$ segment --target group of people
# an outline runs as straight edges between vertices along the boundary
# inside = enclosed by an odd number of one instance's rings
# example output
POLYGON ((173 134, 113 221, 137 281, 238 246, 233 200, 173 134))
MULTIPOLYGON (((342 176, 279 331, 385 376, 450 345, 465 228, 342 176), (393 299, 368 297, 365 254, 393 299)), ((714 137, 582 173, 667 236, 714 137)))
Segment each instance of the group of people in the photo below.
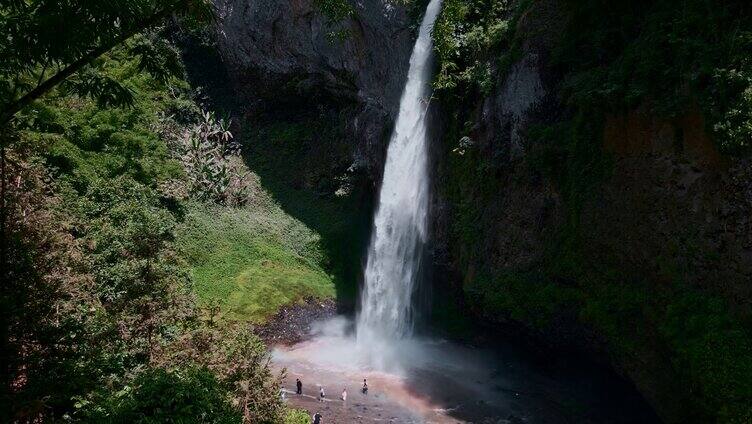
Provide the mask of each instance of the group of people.
MULTIPOLYGON (((302 395, 302 383, 300 379, 296 379, 296 395, 302 395)), ((320 390, 319 391, 319 402, 323 402, 326 396, 323 386, 319 386, 320 390)), ((363 385, 361 391, 364 395, 368 393, 368 388, 367 379, 363 379, 363 385)), ((340 400, 346 401, 347 397, 347 393, 346 389, 343 389, 342 394, 340 400)))
MULTIPOLYGON (((313 424, 322 424, 322 416, 318 411, 312 416, 313 424)), ((296 379, 296 395, 302 395, 302 391, 303 385, 300 379, 296 379)), ((326 395, 323 386, 319 386, 319 402, 324 402, 326 395)), ((368 386, 367 381, 368 380, 364 379, 361 391, 364 395, 368 393, 368 386)), ((343 389, 340 399, 344 402, 348 401, 347 400, 347 390, 343 389)), ((284 394, 283 397, 284 400, 284 394)))

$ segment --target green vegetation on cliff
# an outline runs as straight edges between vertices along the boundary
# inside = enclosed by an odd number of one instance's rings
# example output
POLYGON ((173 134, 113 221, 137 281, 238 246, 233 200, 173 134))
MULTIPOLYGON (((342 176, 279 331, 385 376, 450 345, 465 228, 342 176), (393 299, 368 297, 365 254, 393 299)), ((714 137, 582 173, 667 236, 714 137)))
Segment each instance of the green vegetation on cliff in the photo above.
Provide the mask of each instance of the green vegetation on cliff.
POLYGON ((516 5, 511 0, 474 0, 470 1, 448 0, 443 3, 442 10, 434 27, 433 34, 439 65, 439 69, 433 86, 444 95, 451 93, 459 95, 477 90, 488 95, 496 84, 498 68, 510 65, 518 51, 518 47, 515 43, 514 30, 518 17, 513 15, 513 10, 523 10, 523 5, 516 5))
MULTIPOLYGON (((471 270, 463 287, 470 306, 489 320, 509 319, 539 332, 556 335, 563 323, 575 324, 602 337, 611 360, 650 392, 666 419, 732 423, 752 422, 752 329, 748 302, 712 293, 685 278, 693 272, 682 255, 719 256, 684 234, 667 235, 663 243, 674 248, 675 254, 651 258, 652 263, 630 268, 618 246, 588 245, 598 238, 590 232, 592 208, 603 208, 601 188, 611 180, 614 164, 602 147, 606 115, 629 112, 639 107, 659 119, 669 120, 699 108, 720 152, 739 157, 749 153, 749 124, 752 114, 748 97, 752 88, 749 35, 752 31, 749 2, 676 1, 604 2, 583 0, 511 2, 477 0, 470 2, 447 1, 434 34, 441 71, 435 83, 447 120, 440 188, 450 204, 450 242, 460 269, 471 270), (547 42, 544 75, 557 82, 555 94, 558 112, 537 120, 526 130, 523 157, 509 158, 500 146, 478 146, 472 138, 478 136, 480 101, 506 78, 509 65, 520 57, 522 44, 547 42), (535 190, 551 188, 562 203, 550 225, 540 227, 544 244, 539 260, 523 268, 505 267, 490 258, 487 249, 496 247, 488 229, 504 211, 495 211, 510 194, 510 184, 535 190), (564 31, 548 37, 543 28, 531 28, 541 10, 565 22, 564 31)), ((514 241, 516 228, 508 228, 513 248, 525 248, 524 234, 514 241)))
MULTIPOLYGON (((566 28, 552 53, 551 64, 565 75, 561 96, 565 104, 589 113, 593 111, 622 112, 647 104, 654 113, 666 117, 677 116, 699 103, 704 113, 709 131, 715 135, 721 151, 732 154, 749 152, 752 123, 752 64, 749 59, 752 48, 752 25, 749 21, 752 6, 744 0, 716 2, 710 0, 672 1, 631 1, 563 0, 556 6, 563 10, 566 28)), ((465 1, 447 0, 433 32, 440 68, 435 83, 436 89, 461 96, 476 89, 487 95, 498 79, 519 56, 520 18, 532 7, 552 7, 542 2, 499 0, 481 0, 465 1)), ((533 37, 544 29, 534 27, 523 36, 533 37)))
POLYGON ((581 108, 602 108, 608 111, 630 110, 645 103, 658 115, 673 116, 685 112, 698 102, 705 115, 709 132, 715 135, 719 147, 724 153, 737 154, 749 153, 752 125, 752 68, 750 57, 752 50, 752 24, 749 18, 752 8, 749 2, 741 0, 718 2, 708 0, 672 1, 615 1, 606 3, 586 0, 565 1, 569 17, 568 28, 554 54, 553 62, 567 72, 563 93, 566 102, 581 108))

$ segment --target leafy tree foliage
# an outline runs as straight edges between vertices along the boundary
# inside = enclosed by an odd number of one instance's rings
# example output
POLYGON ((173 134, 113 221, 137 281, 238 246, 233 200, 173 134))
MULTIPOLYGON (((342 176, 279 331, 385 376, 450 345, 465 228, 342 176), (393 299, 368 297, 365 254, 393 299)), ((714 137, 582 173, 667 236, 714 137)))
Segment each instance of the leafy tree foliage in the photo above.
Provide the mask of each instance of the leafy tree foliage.
MULTIPOLYGON (((4 125, 18 112, 59 84, 67 81, 68 89, 81 94, 92 95, 105 105, 123 105, 133 103, 132 95, 117 79, 100 72, 95 60, 116 46, 147 29, 155 27, 174 14, 205 20, 211 16, 211 2, 204 0, 119 0, 107 1, 3 0, 0 5, 0 125, 4 125)), ((167 54, 163 43, 150 43, 142 36, 140 42, 133 46, 132 53, 140 58, 139 67, 149 71, 162 78, 175 72, 177 62, 174 54, 167 54)))
POLYGON ((84 271, 85 267, 78 243, 65 231, 71 220, 59 211, 60 197, 49 194, 50 186, 48 175, 38 162, 24 160, 27 151, 35 146, 19 146, 15 151, 2 151, 2 196, 10 207, 3 209, 3 266, 4 282, 0 296, 0 315, 2 327, 0 414, 0 421, 10 422, 13 415, 20 417, 35 417, 54 409, 59 405, 66 389, 84 384, 89 377, 78 366, 91 362, 90 345, 85 344, 88 333, 87 324, 97 320, 97 301, 91 294, 91 280, 84 271), (40 392, 48 395, 43 402, 40 392))
POLYGON ((275 375, 270 368, 271 358, 269 352, 259 338, 246 327, 239 325, 216 325, 215 317, 211 315, 215 310, 209 310, 209 318, 205 323, 184 334, 174 343, 165 347, 157 361, 168 367, 183 367, 197 364, 211 370, 227 390, 242 418, 242 423, 253 423, 274 424, 282 422, 287 412, 279 395, 279 390, 283 375, 275 375))
POLYGON ((188 135, 183 137, 179 147, 179 155, 188 177, 189 194, 198 200, 234 205, 243 204, 248 200, 249 192, 246 180, 247 172, 241 171, 237 165, 239 159, 240 149, 239 144, 233 141, 233 135, 229 130, 230 122, 223 119, 217 119, 212 112, 203 112, 199 123, 192 128, 188 135))
POLYGON ((149 370, 140 375, 129 385, 115 392, 105 391, 97 401, 83 400, 76 404, 79 410, 77 416, 82 422, 99 423, 106 422, 114 424, 144 424, 174 422, 179 423, 228 424, 241 422, 240 413, 232 406, 220 381, 208 369, 195 367, 170 371, 159 368, 149 370))
POLYGON ((446 0, 433 30, 433 35, 440 68, 434 83, 435 88, 448 93, 455 92, 460 93, 478 89, 486 94, 495 86, 495 76, 501 63, 498 58, 503 51, 510 52, 513 32, 509 29, 514 25, 510 22, 510 13, 513 8, 511 0, 474 0, 470 1, 446 0))
MULTIPOLYGON (((189 176, 180 159, 181 151, 172 141, 177 137, 198 133, 214 142, 231 143, 227 129, 212 118, 210 126, 200 119, 200 109, 191 101, 189 87, 178 79, 141 72, 141 59, 131 57, 132 48, 142 42, 139 35, 103 56, 98 72, 111 75, 134 96, 130 108, 102 108, 97 102, 73 93, 64 85, 54 89, 43 99, 30 105, 13 125, 15 143, 0 150, 3 154, 4 244, 3 274, 7 283, 0 292, 3 325, 1 422, 54 422, 62 419, 87 422, 163 422, 166 413, 178 422, 282 422, 284 409, 278 397, 279 377, 270 370, 268 354, 260 340, 245 330, 220 328, 202 320, 203 313, 195 306, 185 265, 173 246, 174 231, 182 218, 182 200, 164 187, 170 181, 188 192, 189 176)), ((235 157, 237 151, 225 145, 225 156, 235 157)))

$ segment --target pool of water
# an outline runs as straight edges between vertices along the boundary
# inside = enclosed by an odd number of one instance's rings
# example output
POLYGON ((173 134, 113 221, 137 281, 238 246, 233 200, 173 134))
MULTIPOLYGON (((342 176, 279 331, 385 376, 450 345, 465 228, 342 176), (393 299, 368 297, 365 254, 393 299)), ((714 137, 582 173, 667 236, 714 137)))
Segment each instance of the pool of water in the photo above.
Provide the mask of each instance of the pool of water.
POLYGON ((348 319, 342 317, 318 325, 311 339, 296 346, 274 349, 274 363, 288 370, 288 386, 294 387, 295 377, 303 380, 310 397, 291 400, 311 410, 306 403, 316 397, 319 387, 323 385, 328 395, 325 403, 313 404, 313 408, 325 408, 332 418, 326 422, 395 422, 546 423, 655 423, 660 422, 646 403, 630 386, 613 374, 593 364, 573 359, 554 358, 547 364, 509 341, 499 341, 492 346, 470 346, 431 337, 419 337, 381 345, 357 343, 350 333, 351 324, 348 319), (369 395, 360 393, 363 378, 369 379, 369 395), (348 402, 339 401, 343 388, 348 391, 348 402))

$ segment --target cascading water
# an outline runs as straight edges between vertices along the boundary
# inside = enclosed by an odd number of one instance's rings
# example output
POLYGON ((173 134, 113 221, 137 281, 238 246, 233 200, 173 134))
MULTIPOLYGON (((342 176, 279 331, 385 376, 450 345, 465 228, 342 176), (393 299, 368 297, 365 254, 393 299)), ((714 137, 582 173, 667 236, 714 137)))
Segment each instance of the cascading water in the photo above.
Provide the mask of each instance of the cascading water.
POLYGON ((361 308, 357 321, 357 340, 359 346, 368 345, 380 349, 391 341, 397 341, 412 334, 414 319, 414 309, 413 300, 427 236, 427 217, 429 200, 427 124, 426 120, 430 93, 430 79, 432 75, 432 43, 431 30, 440 10, 441 0, 432 0, 428 6, 411 56, 408 77, 400 102, 400 108, 395 128, 389 143, 377 210, 374 220, 374 230, 369 248, 365 273, 365 284, 361 298, 361 308))

